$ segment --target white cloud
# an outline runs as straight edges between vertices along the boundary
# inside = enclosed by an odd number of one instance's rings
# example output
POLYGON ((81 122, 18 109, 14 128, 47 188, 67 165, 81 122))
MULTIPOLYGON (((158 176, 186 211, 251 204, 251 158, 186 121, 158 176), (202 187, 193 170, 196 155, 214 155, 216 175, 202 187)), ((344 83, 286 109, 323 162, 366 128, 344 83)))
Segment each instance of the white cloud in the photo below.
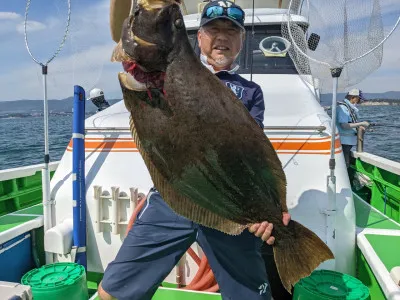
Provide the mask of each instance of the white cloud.
POLYGON ((381 8, 382 14, 386 14, 388 13, 395 12, 399 13, 399 1, 397 0, 383 0, 385 1, 381 1, 380 6, 381 4, 381 8))
MULTIPOLYGON (((22 20, 22 16, 14 12, 0 12, 0 36, 10 34, 11 32, 15 32, 16 26, 16 24, 22 20)), ((4 38, 2 38, 3 42, 4 38)))
POLYGON ((400 80, 400 51, 399 53, 400 45, 400 28, 398 28, 393 34, 386 42, 384 45, 383 61, 381 67, 358 85, 362 89, 369 92, 375 92, 396 91, 400 90, 399 84, 400 80))
POLYGON ((11 20, 20 19, 21 17, 22 16, 14 12, 0 12, 0 20, 11 20))
MULTIPOLYGON (((28 33, 42 30, 46 29, 46 25, 42 23, 35 21, 27 21, 26 25, 27 31, 28 33)), ((24 23, 21 23, 16 26, 17 32, 24 34, 24 23)))
MULTIPOLYGON (((121 94, 117 76, 118 72, 122 70, 122 66, 117 63, 111 63, 110 58, 114 44, 109 43, 100 46, 96 46, 81 52, 70 56, 57 58, 49 65, 47 78, 48 84, 48 99, 60 99, 73 96, 73 85, 81 85, 88 93, 90 89, 96 86, 104 89, 106 96, 110 97, 114 97, 121 94)), ((23 73, 19 69, 7 74, 1 74, 0 79, 1 85, 7 87, 14 86, 19 83, 24 87, 20 89, 19 88, 17 98, 15 94, 16 90, 8 88, 3 89, 0 100, 23 99, 41 99, 43 95, 41 68, 33 63, 30 63, 28 67, 24 68, 23 73)))
MULTIPOLYGON (((103 88, 107 98, 120 97, 121 93, 117 75, 123 68, 119 63, 111 63, 110 59, 114 45, 110 36, 109 21, 109 0, 104 0, 82 10, 76 6, 71 15, 71 22, 67 39, 63 48, 57 57, 49 64, 47 77, 48 85, 48 99, 62 99, 73 95, 73 86, 77 84, 83 86, 87 92, 95 86, 103 88), (87 11, 91 11, 89 19, 87 11)), ((24 47, 23 39, 5 35, 6 40, 10 42, 8 48, 0 48, 0 63, 4 72, 0 72, 0 88, 2 92, 0 96, 0 101, 19 99, 41 99, 43 95, 41 68, 30 59, 24 47), (17 65, 9 63, 11 58, 18 63, 17 65), (10 88, 14 86, 22 87, 18 89, 10 88), (19 54, 14 53, 16 48, 19 54)), ((33 21, 38 18, 32 17, 31 29, 37 29, 29 38, 29 45, 33 54, 41 63, 50 58, 59 45, 65 31, 66 19, 66 10, 62 6, 57 12, 46 18, 40 18, 41 23, 33 21)), ((23 32, 23 26, 18 30, 23 32)))

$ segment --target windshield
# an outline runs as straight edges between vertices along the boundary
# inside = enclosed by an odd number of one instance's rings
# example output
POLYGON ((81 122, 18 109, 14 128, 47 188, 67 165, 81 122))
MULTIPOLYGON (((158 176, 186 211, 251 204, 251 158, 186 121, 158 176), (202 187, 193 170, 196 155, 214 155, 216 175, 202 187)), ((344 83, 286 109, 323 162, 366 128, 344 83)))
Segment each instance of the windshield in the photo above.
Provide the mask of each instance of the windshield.
MULTIPOLYGON (((255 33, 253 38, 251 27, 246 27, 246 39, 244 43, 243 48, 236 62, 240 65, 238 72, 240 74, 249 74, 251 70, 251 55, 253 55, 253 69, 252 67, 253 74, 298 74, 294 64, 288 53, 283 56, 266 56, 260 48, 260 42, 267 37, 281 37, 281 25, 264 25, 260 26, 255 26, 254 31, 255 33)), ((188 32, 190 42, 198 55, 199 53, 197 42, 197 30, 188 32)), ((281 46, 280 44, 278 49, 283 50, 281 46)))

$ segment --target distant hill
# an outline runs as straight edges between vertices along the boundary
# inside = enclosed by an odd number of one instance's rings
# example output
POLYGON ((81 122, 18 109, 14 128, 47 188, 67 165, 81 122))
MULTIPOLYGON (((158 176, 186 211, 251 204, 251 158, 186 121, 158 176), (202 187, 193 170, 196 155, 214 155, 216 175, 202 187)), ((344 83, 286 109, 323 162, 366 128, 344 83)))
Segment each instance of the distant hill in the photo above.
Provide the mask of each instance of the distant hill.
MULTIPOLYGON (((399 101, 400 103, 400 91, 387 91, 389 92, 381 93, 364 93, 364 95, 368 100, 375 101, 399 101)), ((330 105, 332 101, 332 95, 331 93, 329 94, 322 94, 321 97, 321 104, 324 105, 330 105)), ((346 95, 346 93, 338 93, 337 98, 337 100, 343 100, 346 95)))
MULTIPOLYGON (((14 101, 0 101, 0 115, 19 114, 41 114, 43 111, 43 100, 16 100, 14 101)), ((54 114, 61 113, 71 113, 73 106, 73 96, 62 100, 49 100, 49 111, 54 114)), ((400 91, 390 91, 383 93, 365 93, 365 97, 370 100, 375 102, 384 101, 388 102, 399 101, 400 103, 400 91)), ((321 103, 323 106, 330 105, 332 100, 332 94, 321 94, 321 103)), ((86 101, 86 113, 93 113, 97 111, 97 109, 90 101, 86 101)), ((344 99, 346 93, 339 93, 337 97, 338 101, 344 99)), ((112 105, 121 100, 122 99, 106 99, 112 105)))
MULTIPOLYGON (((32 114, 36 113, 40 114, 43 110, 43 100, 17 100, 13 101, 0 101, 0 115, 9 114, 32 114)), ((54 113, 71 113, 73 106, 73 97, 69 97, 69 98, 61 100, 48 100, 49 112, 54 113)), ((96 112, 97 108, 93 105, 91 101, 86 101, 86 112, 90 113, 92 112, 96 112)), ((122 99, 113 99, 107 100, 111 106, 122 99)))

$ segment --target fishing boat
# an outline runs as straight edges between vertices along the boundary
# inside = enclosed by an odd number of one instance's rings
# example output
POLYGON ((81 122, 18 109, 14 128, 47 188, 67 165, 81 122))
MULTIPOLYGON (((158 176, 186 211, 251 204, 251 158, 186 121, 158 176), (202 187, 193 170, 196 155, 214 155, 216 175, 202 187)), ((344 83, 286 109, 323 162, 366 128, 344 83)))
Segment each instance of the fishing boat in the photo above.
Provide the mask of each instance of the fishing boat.
MULTIPOLYGON (((262 88, 265 100, 265 132, 278 154, 287 177, 287 204, 292 217, 316 233, 331 249, 336 258, 320 265, 315 273, 301 281, 295 287, 292 299, 400 299, 400 258, 397 250, 400 246, 400 164, 363 151, 361 145, 353 152, 349 173, 346 167, 338 133, 331 125, 331 119, 321 105, 318 87, 303 80, 289 55, 284 54, 288 45, 281 32, 289 0, 236 0, 246 11, 246 41, 238 61, 240 75, 258 83, 262 88), (336 162, 334 190, 329 182, 331 152, 332 148, 336 162), (280 56, 266 50, 274 42, 282 47, 280 56)), ((129 130, 129 114, 122 100, 117 103, 87 118, 79 131, 78 125, 60 161, 51 162, 44 171, 43 164, 0 171, 0 299, 8 299, 19 295, 21 299, 30 299, 32 293, 41 291, 43 299, 97 299, 97 287, 108 264, 113 260, 123 241, 130 219, 142 197, 152 186, 152 181, 129 130), (50 194, 44 197, 44 184, 45 172, 50 174, 50 194), (46 292, 53 293, 52 288, 59 294, 56 298, 51 298, 46 292), (83 155, 79 161, 78 149, 83 155), (30 278, 31 287, 25 283, 30 278)), ((216 282, 195 290, 181 289, 192 282, 199 268, 203 253, 198 244, 194 244, 165 280, 153 298, 157 300, 182 299, 206 300, 221 299, 219 291, 208 291, 216 282)), ((201 8, 206 4, 200 0, 182 1, 182 9, 189 38, 195 48, 201 8)), ((299 6, 299 14, 292 17, 295 22, 307 28, 308 20, 302 14, 299 6)), ((78 88, 75 95, 76 103, 82 102, 82 91, 78 88)), ((75 106, 73 115, 78 119, 83 106, 75 106)))

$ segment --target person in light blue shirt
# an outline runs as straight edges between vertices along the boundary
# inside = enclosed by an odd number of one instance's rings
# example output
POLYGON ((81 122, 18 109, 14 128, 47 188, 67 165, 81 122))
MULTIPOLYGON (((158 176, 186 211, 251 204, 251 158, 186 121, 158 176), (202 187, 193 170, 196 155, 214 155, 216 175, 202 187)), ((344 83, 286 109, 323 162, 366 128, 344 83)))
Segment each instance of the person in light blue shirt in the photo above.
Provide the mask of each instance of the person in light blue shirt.
POLYGON ((361 90, 357 89, 353 89, 348 92, 343 102, 338 102, 337 115, 337 121, 338 127, 342 148, 346 163, 346 166, 349 167, 350 162, 350 158, 351 148, 357 144, 357 129, 361 130, 365 130, 370 124, 365 121, 360 122, 359 119, 358 108, 355 106, 359 103, 366 100, 363 95, 361 90))

